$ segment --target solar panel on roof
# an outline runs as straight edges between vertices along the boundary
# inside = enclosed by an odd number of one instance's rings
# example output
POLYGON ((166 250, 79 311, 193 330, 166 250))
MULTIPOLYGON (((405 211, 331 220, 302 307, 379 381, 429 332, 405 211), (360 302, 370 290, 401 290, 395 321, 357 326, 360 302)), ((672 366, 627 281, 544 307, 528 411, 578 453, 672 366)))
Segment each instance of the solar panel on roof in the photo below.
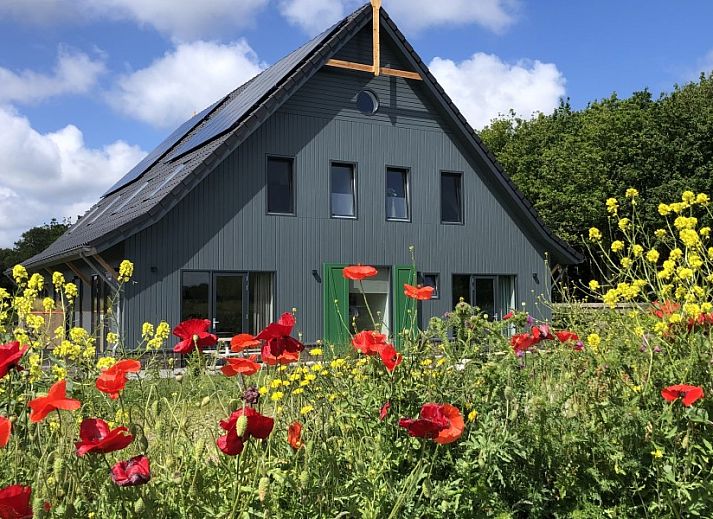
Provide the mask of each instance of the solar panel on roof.
POLYGON ((185 163, 177 166, 170 175, 165 178, 153 191, 144 198, 144 200, 150 199, 154 196, 174 178, 175 178, 177 174, 181 172, 185 167, 185 163))
POLYGON ((224 98, 218 101, 194 116, 180 126, 172 133, 160 144, 105 193, 103 197, 107 196, 138 179, 141 175, 151 167, 171 148, 184 137, 218 105, 224 98))
POLYGON ((101 211, 97 212, 95 216, 89 221, 87 225, 90 225, 96 221, 109 209, 116 204, 116 202, 120 200, 122 196, 123 195, 118 196, 108 203, 106 205, 101 211))
POLYGON ((251 84, 242 92, 237 95, 209 120, 206 125, 196 132, 191 138, 176 149, 169 158, 169 161, 191 151, 210 141, 234 127, 250 109, 268 93, 318 46, 322 43, 338 24, 337 24, 282 59, 251 80, 251 84))
POLYGON ((148 184, 148 182, 144 182, 128 197, 118 206, 112 211, 112 215, 116 214, 122 209, 140 193, 148 184))

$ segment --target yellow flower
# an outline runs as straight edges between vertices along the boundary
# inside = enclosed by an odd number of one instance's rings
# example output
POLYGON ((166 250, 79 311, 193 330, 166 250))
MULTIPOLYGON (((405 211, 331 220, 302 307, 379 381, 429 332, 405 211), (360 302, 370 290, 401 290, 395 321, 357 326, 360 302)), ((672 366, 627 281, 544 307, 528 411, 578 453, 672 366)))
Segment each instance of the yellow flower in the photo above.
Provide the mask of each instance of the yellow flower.
POLYGON ((690 317, 698 317, 701 313, 701 308, 698 304, 694 303, 684 303, 683 307, 684 312, 690 317))
POLYGON ((310 350, 309 353, 312 356, 319 356, 323 355, 323 350, 319 348, 314 348, 310 350))
POLYGON ((615 289, 609 289, 602 298, 604 303, 611 308, 615 307, 619 300, 619 292, 615 289))
POLYGON ((697 232, 693 229, 684 229, 680 231, 679 236, 681 240, 686 246, 690 248, 694 247, 698 244, 700 240, 697 232))
POLYGON ((619 207, 618 202, 615 198, 608 198, 606 202, 607 211, 611 214, 616 215, 619 207))
POLYGON ((122 283, 129 281, 133 274, 134 270, 134 266, 132 262, 128 260, 123 260, 119 266, 118 281, 122 283))
POLYGON ((699 255, 695 253, 690 253, 688 259, 688 265, 695 269, 699 268, 703 265, 703 261, 699 255))
POLYGON ((266 395, 268 392, 268 388, 264 386, 261 386, 258 390, 259 394, 262 396, 266 395))
POLYGON ((670 251, 669 255, 669 259, 673 261, 677 261, 683 257, 683 251, 679 248, 675 248, 670 251))
POLYGON ((271 400, 276 402, 280 400, 284 397, 284 393, 279 391, 278 391, 271 393, 271 400))
POLYGON ((636 393, 640 393, 642 389, 643 388, 639 385, 636 385, 631 387, 632 391, 636 393))
POLYGON ((278 379, 276 379, 271 381, 270 386, 273 390, 282 386, 282 381, 278 379))
POLYGON ((698 221, 696 217, 690 217, 680 216, 675 219, 674 224, 675 227, 680 230, 685 229, 693 229, 697 225, 698 221))
POLYGON ((626 231, 631 225, 631 220, 627 218, 623 218, 619 220, 618 225, 619 229, 623 231, 626 231))
POLYGON ((677 314, 672 314, 669 318, 669 322, 675 324, 682 322, 682 317, 680 314, 676 313, 677 314))
POLYGON ((633 188, 628 188, 625 193, 625 196, 628 198, 635 198, 639 196, 639 193, 637 189, 633 188))
POLYGON ((611 250, 614 252, 619 252, 623 250, 624 248, 624 244, 621 240, 617 240, 611 243, 611 250))
POLYGON ((707 313, 711 313, 709 312, 713 311, 713 304, 712 304, 709 302, 705 302, 701 304, 701 308, 702 312, 707 313))
POLYGON ((142 338, 145 340, 149 339, 153 336, 155 332, 153 324, 148 322, 144 322, 142 326, 142 338))
POLYGON ((56 289, 59 290, 63 287, 65 283, 65 279, 62 273, 58 272, 54 272, 52 275, 52 282, 56 289))
POLYGON ((421 361, 421 366, 427 367, 431 365, 433 363, 432 359, 423 359, 425 360, 421 361))
POLYGON ((694 271, 690 268, 685 267, 681 267, 677 270, 677 274, 678 278, 685 280, 692 279, 694 275, 694 271))
POLYGON ((597 352, 601 343, 601 338, 598 334, 594 333, 588 335, 587 339, 587 343, 590 348, 595 352, 597 352))
POLYGON ((588 285, 591 291, 597 291, 600 287, 600 286, 599 282, 595 280, 591 280, 588 285))
POLYGON ((654 232, 655 237, 659 239, 663 239, 667 234, 666 230, 659 228, 654 232))
POLYGON ((628 269, 632 266, 633 262, 630 258, 626 257, 621 259, 621 264, 624 269, 628 269))
POLYGON ((42 303, 44 311, 49 313, 50 312, 55 309, 55 303, 53 299, 51 298, 48 297, 44 298, 42 303))
POLYGON ((669 205, 671 211, 672 211, 677 214, 679 213, 689 205, 682 203, 673 203, 669 205))
POLYGON ((592 241, 599 241, 602 239, 602 235, 601 231, 597 228, 593 227, 589 229, 589 239, 592 241))
POLYGON ((709 198, 707 194, 703 193, 700 193, 696 195, 696 203, 703 205, 707 205, 709 202, 709 198))
POLYGON ((29 288, 38 292, 42 291, 44 284, 44 278, 40 274, 36 273, 29 278, 28 285, 29 288))
POLYGON ((635 336, 636 335, 639 337, 643 337, 645 333, 644 327, 638 326, 634 329, 635 336))
POLYGON ((69 301, 73 301, 77 297, 78 293, 78 287, 73 283, 67 283, 64 288, 66 297, 69 301))
POLYGON ((67 374, 67 370, 64 368, 57 365, 53 365, 55 366, 52 366, 52 372, 55 377, 56 380, 62 380, 66 378, 67 374))
POLYGON ((18 285, 21 285, 28 277, 28 273, 24 266, 18 264, 14 266, 12 270, 12 274, 13 278, 18 285))
POLYGON ((637 244, 632 246, 632 254, 636 257, 640 257, 642 254, 644 249, 641 245, 637 244))
POLYGON ((476 410, 471 410, 467 417, 469 422, 473 422, 476 418, 478 413, 477 412, 476 410))
POLYGON ((60 424, 58 421, 54 420, 48 422, 49 428, 51 432, 56 432, 60 430, 60 424))
POLYGON ((658 459, 662 458, 664 453, 663 449, 657 448, 655 450, 651 451, 651 454, 653 458, 658 459))
POLYGON ((107 342, 112 345, 118 344, 119 340, 119 335, 113 332, 108 332, 106 338, 107 342))
POLYGON ((652 263, 657 263, 660 257, 660 256, 659 252, 655 249, 651 249, 653 250, 648 251, 646 255, 647 262, 648 261, 652 263))
POLYGON ((314 411, 314 407, 311 405, 306 405, 300 408, 300 414, 304 416, 313 411, 314 411))
POLYGON ((107 369, 114 365, 116 363, 116 359, 112 357, 106 356, 108 357, 102 357, 98 360, 96 365, 98 369, 103 370, 107 369))
POLYGON ((658 211, 660 215, 665 216, 667 216, 671 211, 672 210, 670 206, 666 204, 662 203, 660 203, 658 207, 658 211))
POLYGON ((295 388, 292 392, 293 395, 299 395, 303 393, 304 393, 304 389, 301 387, 295 388))
POLYGON ((682 201, 687 204, 691 204, 696 202, 696 198, 695 194, 691 191, 687 190, 682 193, 682 201))

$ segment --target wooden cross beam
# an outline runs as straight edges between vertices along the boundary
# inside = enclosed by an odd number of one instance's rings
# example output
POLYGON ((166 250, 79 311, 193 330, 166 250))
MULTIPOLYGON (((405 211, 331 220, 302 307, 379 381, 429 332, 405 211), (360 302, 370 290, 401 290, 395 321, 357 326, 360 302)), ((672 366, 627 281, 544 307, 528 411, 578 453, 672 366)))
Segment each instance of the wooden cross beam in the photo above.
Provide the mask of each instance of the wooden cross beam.
POLYGON ((381 0, 371 0, 372 12, 372 29, 373 51, 373 61, 372 65, 333 59, 328 60, 326 65, 332 67, 365 72, 373 73, 375 77, 383 75, 398 77, 415 80, 422 80, 420 74, 416 72, 381 67, 380 60, 380 18, 381 0))

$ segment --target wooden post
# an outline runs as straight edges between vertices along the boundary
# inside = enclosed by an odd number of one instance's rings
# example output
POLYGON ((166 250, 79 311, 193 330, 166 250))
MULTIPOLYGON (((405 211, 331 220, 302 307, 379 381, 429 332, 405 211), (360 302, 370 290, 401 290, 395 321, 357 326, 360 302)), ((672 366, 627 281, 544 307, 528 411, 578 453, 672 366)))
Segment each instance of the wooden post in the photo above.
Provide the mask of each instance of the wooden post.
POLYGON ((374 76, 379 76, 381 71, 380 62, 380 16, 381 0, 371 0, 371 4, 373 13, 373 70, 374 76))

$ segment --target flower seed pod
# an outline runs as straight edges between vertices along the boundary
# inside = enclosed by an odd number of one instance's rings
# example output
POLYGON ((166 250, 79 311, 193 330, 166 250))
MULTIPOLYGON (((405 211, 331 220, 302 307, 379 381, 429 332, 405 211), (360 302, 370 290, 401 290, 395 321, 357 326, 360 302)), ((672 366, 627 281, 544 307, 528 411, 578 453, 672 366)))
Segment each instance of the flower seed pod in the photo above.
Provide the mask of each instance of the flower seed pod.
POLYGON ((134 511, 137 515, 141 516, 143 511, 145 510, 145 504, 141 496, 134 502, 134 511))
POLYGON ((308 487, 310 480, 309 473, 307 470, 303 470, 300 474, 299 476, 299 480, 300 484, 303 489, 308 487))
POLYGON ((200 437, 196 442, 194 446, 194 458, 198 461, 201 457, 203 453, 206 443, 206 441, 204 437, 200 437))
POLYGON ((262 477, 259 482, 258 489, 258 497, 261 502, 265 500, 269 487, 269 483, 270 481, 268 477, 262 477))
POLYGON ((56 481, 62 481, 62 476, 64 464, 64 459, 60 456, 55 458, 53 466, 53 475, 56 481))
POLYGON ((236 431, 238 435, 238 436, 242 437, 244 436, 247 429, 248 423, 248 419, 244 414, 237 419, 236 426, 236 431))

